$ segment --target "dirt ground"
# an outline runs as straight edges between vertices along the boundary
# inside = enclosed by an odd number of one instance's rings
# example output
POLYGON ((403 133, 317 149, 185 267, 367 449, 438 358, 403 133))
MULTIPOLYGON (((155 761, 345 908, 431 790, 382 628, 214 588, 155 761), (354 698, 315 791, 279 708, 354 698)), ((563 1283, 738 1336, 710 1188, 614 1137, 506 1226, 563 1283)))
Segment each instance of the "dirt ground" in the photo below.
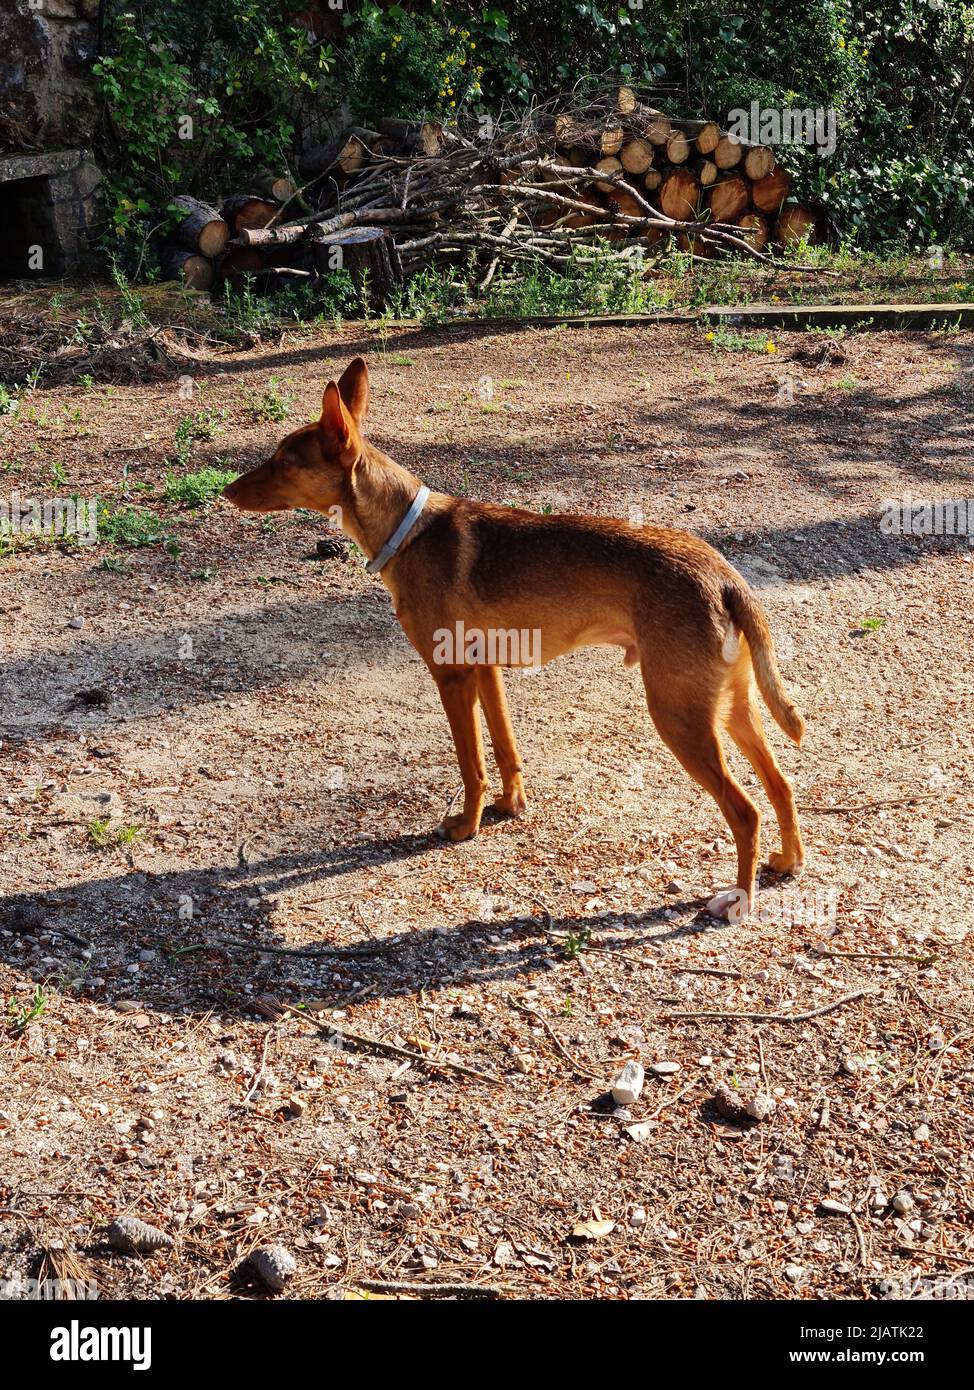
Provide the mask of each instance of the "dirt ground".
MULTIPOLYGON (((0 423, 3 492, 126 500, 159 513, 176 544, 129 549, 14 545, 0 562, 2 765, 0 953, 0 1209, 0 1278, 36 1273, 43 1249, 62 1270, 73 1253, 106 1298, 263 1297, 243 1260, 258 1243, 283 1243, 298 1261, 286 1298, 360 1297, 364 1281, 490 1289, 521 1298, 921 1298, 974 1266, 971 764, 974 549, 965 538, 885 536, 879 525, 885 498, 974 498, 974 335, 770 334, 764 350, 725 351, 696 329, 390 332, 349 326, 199 361, 191 403, 177 390, 177 371, 144 384, 39 387, 0 423), (716 806, 681 771, 651 728, 638 676, 615 650, 589 650, 507 683, 530 799, 523 820, 488 822, 475 842, 448 847, 431 834, 460 782, 435 688, 358 557, 316 559, 320 519, 243 517, 223 502, 195 509, 159 501, 178 422, 205 407, 221 424, 175 471, 251 466, 289 426, 316 414, 323 382, 360 351, 371 363, 373 441, 437 488, 519 506, 603 513, 693 529, 716 545, 760 590, 808 735, 801 751, 770 735, 799 798, 810 861, 800 881, 765 879, 758 919, 734 927, 706 915, 706 900, 733 880, 733 846, 716 806), (174 1246, 147 1258, 110 1252, 103 1229, 126 1212, 171 1234, 174 1246), (716 1082, 775 1103, 763 1122, 723 1117, 712 1100, 716 1082), (627 1058, 647 1067, 643 1095, 624 1109, 607 1092, 627 1058), (272 378, 292 399, 288 424, 263 418, 251 407, 272 378), (340 1037, 343 1030, 413 1055, 404 1057, 340 1037), (677 1015, 773 1014, 768 1020, 677 1015)), ((774 816, 736 752, 730 760, 765 812, 764 851, 776 847, 774 816)))

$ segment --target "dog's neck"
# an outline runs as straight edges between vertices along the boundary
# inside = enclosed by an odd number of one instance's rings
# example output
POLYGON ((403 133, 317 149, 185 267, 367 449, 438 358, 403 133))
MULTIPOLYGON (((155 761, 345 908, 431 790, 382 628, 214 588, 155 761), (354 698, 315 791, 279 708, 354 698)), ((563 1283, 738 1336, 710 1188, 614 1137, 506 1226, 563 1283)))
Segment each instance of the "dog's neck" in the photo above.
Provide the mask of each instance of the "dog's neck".
POLYGON ((342 509, 342 529, 359 547, 370 561, 374 559, 405 516, 421 485, 420 480, 406 469, 365 443, 362 455, 351 472, 347 486, 347 494, 342 509))

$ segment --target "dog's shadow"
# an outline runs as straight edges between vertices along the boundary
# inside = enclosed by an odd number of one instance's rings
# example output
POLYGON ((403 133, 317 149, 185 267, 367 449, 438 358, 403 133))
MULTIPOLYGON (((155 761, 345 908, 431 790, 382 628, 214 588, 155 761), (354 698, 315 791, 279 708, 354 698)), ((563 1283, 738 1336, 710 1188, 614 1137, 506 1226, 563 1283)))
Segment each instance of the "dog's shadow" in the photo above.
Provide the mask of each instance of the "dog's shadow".
POLYGON ((47 975, 95 1001, 132 1010, 133 1003, 172 1014, 199 1014, 217 1007, 222 1013, 253 1014, 255 995, 291 990, 305 993, 316 968, 325 982, 337 972, 352 975, 370 998, 391 997, 494 982, 516 983, 574 957, 592 935, 611 950, 612 933, 624 934, 624 946, 658 946, 728 927, 706 914, 700 901, 672 898, 645 913, 553 915, 526 888, 521 913, 469 918, 454 925, 383 930, 350 902, 348 917, 363 926, 351 940, 345 931, 339 944, 310 934, 295 943, 287 894, 312 884, 332 884, 336 901, 351 897, 340 885, 345 875, 426 855, 464 853, 430 833, 398 835, 317 852, 288 852, 248 861, 154 874, 140 870, 37 893, 0 899, 0 957, 27 980, 39 978, 30 943, 57 960, 47 975))

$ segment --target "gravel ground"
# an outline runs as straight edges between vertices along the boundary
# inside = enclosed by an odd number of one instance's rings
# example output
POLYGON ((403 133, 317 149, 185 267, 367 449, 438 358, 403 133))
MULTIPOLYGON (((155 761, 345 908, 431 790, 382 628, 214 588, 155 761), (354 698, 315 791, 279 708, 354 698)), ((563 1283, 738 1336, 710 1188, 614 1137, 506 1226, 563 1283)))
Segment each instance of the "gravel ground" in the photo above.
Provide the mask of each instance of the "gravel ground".
MULTIPOLYGON (((730 351, 693 329, 505 332, 483 328, 379 331, 350 327, 198 360, 191 403, 176 388, 182 365, 151 381, 38 389, 0 423, 6 494, 92 496, 149 508, 172 538, 168 548, 8 546, 0 563, 2 745, 0 983, 9 1025, 0 1035, 0 1209, 0 1277, 82 1269, 107 1298, 265 1297, 245 1259, 257 1244, 283 1243, 298 1261, 282 1297, 359 1297, 365 1282, 533 1298, 918 1298, 973 1267, 971 905, 974 882, 970 780, 974 550, 965 538, 884 536, 879 524, 885 498, 973 498, 974 335, 782 334, 730 351), (526 770, 529 813, 454 848, 430 834, 460 782, 436 691, 357 557, 314 559, 320 518, 246 518, 221 502, 199 509, 160 500, 167 473, 252 465, 288 427, 259 402, 270 389, 298 423, 316 412, 323 382, 360 351, 371 363, 373 441, 439 488, 499 502, 637 517, 702 533, 758 586, 809 734, 801 751, 770 735, 797 790, 810 860, 800 881, 766 880, 757 919, 732 927, 705 914, 710 893, 733 880, 733 849, 718 810, 663 749, 648 719, 638 678, 612 650, 586 651, 507 685, 526 770), (104 1228, 121 1213, 142 1217, 175 1238, 152 1257, 113 1253, 104 1228), (171 463, 178 422, 205 408, 221 431, 171 463), (768 1118, 728 1117, 713 1100, 720 1081, 738 1098, 770 1097, 768 1118), (618 1107, 610 1087, 629 1058, 647 1069, 641 1096, 618 1107)), ((764 849, 774 848, 774 816, 735 753, 736 771, 767 812, 764 849)))

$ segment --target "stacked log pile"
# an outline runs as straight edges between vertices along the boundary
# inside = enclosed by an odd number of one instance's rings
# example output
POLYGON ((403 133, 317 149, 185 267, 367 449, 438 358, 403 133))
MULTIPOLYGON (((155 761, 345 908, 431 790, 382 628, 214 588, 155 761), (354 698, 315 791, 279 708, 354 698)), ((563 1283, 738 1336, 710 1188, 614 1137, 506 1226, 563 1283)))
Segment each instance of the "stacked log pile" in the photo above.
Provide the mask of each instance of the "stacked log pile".
POLYGON ((313 278, 341 268, 374 304, 383 304, 404 276, 430 265, 447 271, 474 258, 483 271, 479 284, 486 289, 499 267, 533 262, 563 268, 582 247, 602 246, 602 253, 626 260, 673 241, 696 259, 731 253, 774 264, 771 250, 801 239, 818 241, 828 230, 818 210, 791 200, 791 178, 770 146, 743 141, 708 120, 678 120, 640 102, 631 87, 621 87, 595 101, 566 111, 558 102, 488 139, 466 137, 435 122, 379 121, 375 130, 354 126, 330 143, 307 152, 299 164, 301 189, 288 177, 264 173, 248 192, 229 195, 218 209, 188 197, 175 200, 187 213, 162 261, 166 272, 201 290, 250 276, 259 289, 313 278))

